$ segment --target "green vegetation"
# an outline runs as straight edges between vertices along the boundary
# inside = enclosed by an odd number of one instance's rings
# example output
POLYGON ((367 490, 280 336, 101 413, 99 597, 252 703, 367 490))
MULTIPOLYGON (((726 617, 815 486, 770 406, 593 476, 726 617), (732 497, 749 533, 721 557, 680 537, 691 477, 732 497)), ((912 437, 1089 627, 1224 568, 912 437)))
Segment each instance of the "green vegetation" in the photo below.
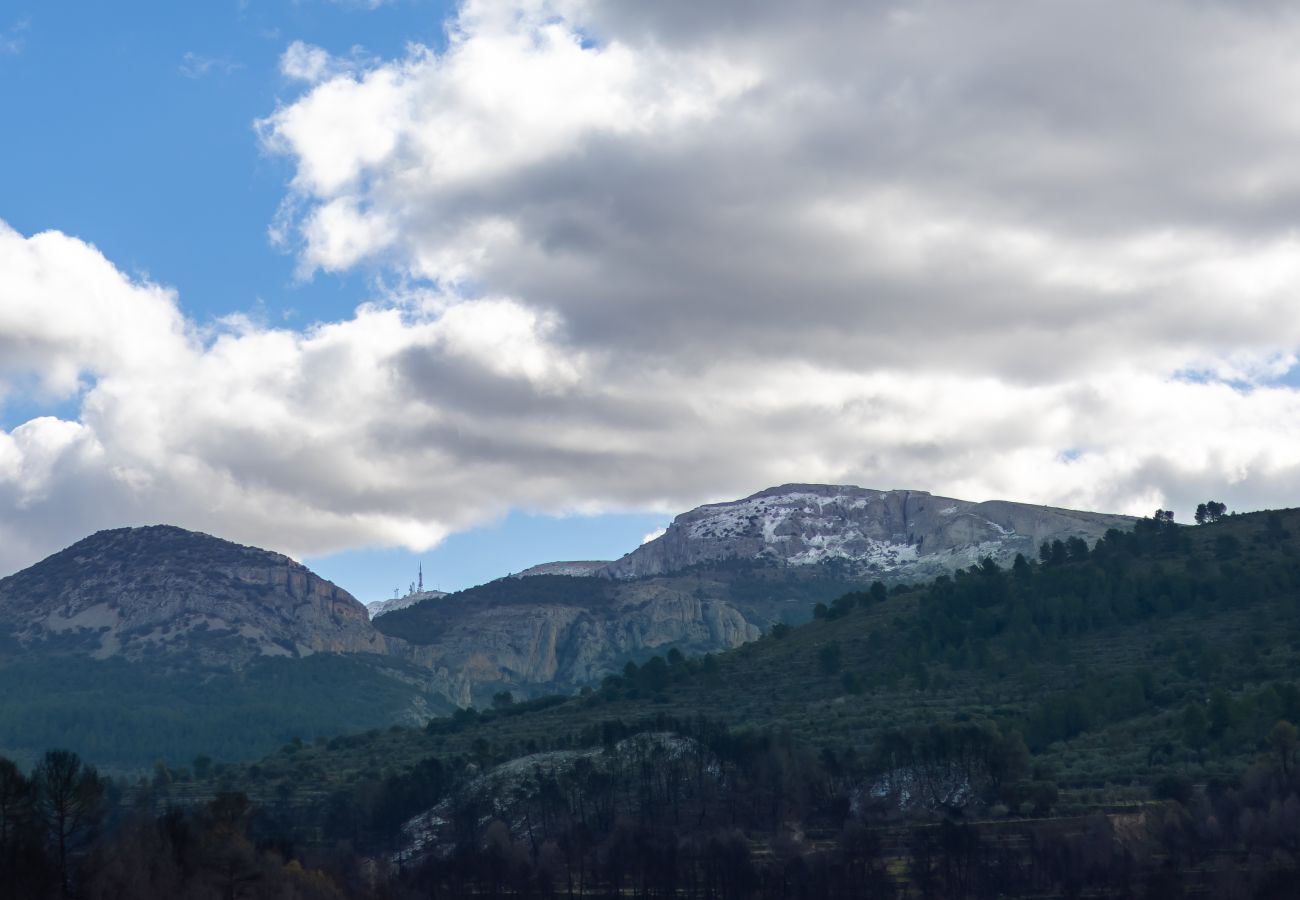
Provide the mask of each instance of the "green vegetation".
MULTIPOLYGON (((74 884, 112 896, 135 861, 161 854, 184 885, 218 877, 191 856, 200 845, 222 846, 249 876, 247 896, 314 896, 553 896, 842 897, 1290 896, 1300 865, 1295 829, 1300 800, 1300 564, 1300 511, 1234 517, 1217 511, 1196 529, 1177 527, 1165 512, 1089 547, 1080 540, 1054 542, 1005 569, 989 561, 923 586, 890 590, 879 584, 834 598, 802 627, 780 623, 762 640, 725 654, 688 659, 678 651, 627 666, 579 696, 520 700, 502 690, 487 710, 461 710, 418 729, 397 727, 314 741, 289 740, 279 751, 245 768, 195 758, 192 774, 159 767, 152 780, 116 789, 140 811, 188 801, 192 812, 107 830, 79 860, 74 884), (251 844, 274 849, 258 858, 233 849, 251 844), (374 859, 400 859, 398 868, 375 868, 374 859)), ((55 857, 48 821, 38 840, 47 868, 55 857)))
POLYGON ((939 723, 984 723, 1023 737, 1043 778, 1059 784, 1067 797, 1121 800, 1148 796, 1149 787, 1170 772, 1196 778, 1229 777, 1260 751, 1278 719, 1299 720, 1300 602, 1300 511, 1225 517, 1196 529, 1174 526, 1165 516, 1141 522, 1133 533, 1113 532, 1091 550, 1081 540, 1045 546, 1038 561, 1019 560, 1007 570, 987 563, 920 587, 887 591, 881 586, 840 598, 810 625, 775 629, 770 636, 726 654, 632 664, 586 696, 459 714, 453 720, 437 720, 425 731, 397 730, 306 749, 291 760, 269 757, 257 767, 263 782, 310 770, 332 784, 348 783, 381 759, 380 771, 398 773, 430 755, 470 754, 476 746, 493 762, 538 750, 580 748, 604 722, 688 721, 702 714, 734 728, 795 733, 819 750, 866 755, 887 735, 939 723), (1203 733, 1194 723, 1199 711, 1207 718, 1203 733))
POLYGON ((435 643, 453 622, 446 611, 460 605, 544 605, 555 603, 585 607, 602 607, 609 603, 615 583, 605 578, 553 575, 538 575, 525 578, 504 578, 385 614, 373 620, 375 628, 383 633, 417 644, 435 643))
POLYGON ((175 762, 188 761, 200 753, 227 761, 251 759, 267 753, 296 738, 312 739, 354 729, 385 725, 402 718, 413 718, 417 709, 447 710, 445 702, 385 673, 394 671, 417 684, 421 671, 387 658, 319 654, 301 659, 260 659, 238 673, 222 668, 167 668, 115 659, 97 661, 74 655, 37 655, 9 663, 2 670, 5 689, 0 695, 0 750, 25 761, 47 746, 67 746, 113 770, 146 770, 160 758, 175 762), (414 707, 417 698, 427 705, 414 707))

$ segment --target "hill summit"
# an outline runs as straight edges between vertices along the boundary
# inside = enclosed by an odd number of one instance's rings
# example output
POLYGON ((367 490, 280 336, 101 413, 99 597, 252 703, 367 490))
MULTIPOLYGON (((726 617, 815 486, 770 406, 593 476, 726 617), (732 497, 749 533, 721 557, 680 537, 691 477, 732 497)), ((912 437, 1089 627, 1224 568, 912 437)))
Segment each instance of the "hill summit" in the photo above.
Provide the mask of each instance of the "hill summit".
POLYGON ((385 652, 386 639, 371 627, 365 607, 350 594, 285 556, 172 526, 162 525, 101 531, 0 582, 0 615, 19 644, 64 645, 100 659, 118 656, 133 660, 175 653, 195 654, 205 663, 239 666, 258 656, 305 656, 320 652, 385 652))
POLYGON ((668 574, 695 566, 727 560, 745 560, 803 567, 833 562, 854 573, 913 578, 931 576, 965 567, 989 556, 1004 564, 1020 553, 1033 558, 1041 541, 1079 537, 1092 544, 1111 528, 1130 529, 1135 520, 1131 517, 1003 501, 970 502, 914 490, 873 490, 850 485, 791 484, 770 488, 736 501, 705 505, 679 515, 662 535, 603 568, 601 572, 622 579, 668 574))

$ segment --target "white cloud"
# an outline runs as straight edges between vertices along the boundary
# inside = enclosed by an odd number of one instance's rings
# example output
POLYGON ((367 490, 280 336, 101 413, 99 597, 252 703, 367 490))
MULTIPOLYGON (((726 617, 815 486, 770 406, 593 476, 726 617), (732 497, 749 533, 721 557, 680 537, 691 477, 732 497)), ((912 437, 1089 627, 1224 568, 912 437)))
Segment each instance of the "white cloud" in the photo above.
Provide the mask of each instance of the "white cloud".
POLYGON ((315 84, 338 76, 354 74, 378 62, 368 57, 363 47, 355 44, 346 56, 334 56, 321 47, 294 40, 286 49, 280 58, 280 73, 289 80, 315 84))
POLYGON ((665 534, 667 530, 666 527, 660 527, 642 536, 641 543, 643 545, 657 539, 665 534))
POLYGON ((21 18, 5 29, 0 31, 0 56, 7 55, 19 55, 25 47, 25 35, 30 29, 30 18, 21 18))
POLYGON ((196 80, 214 73, 226 75, 243 68, 243 64, 226 57, 211 57, 196 53, 192 51, 187 51, 182 58, 182 63, 178 66, 178 70, 184 77, 196 80))
POLYGON ((1216 496, 1239 508, 1300 503, 1300 393, 1271 383, 1295 364, 1300 336, 1294 293, 1300 271, 1293 158, 1300 122, 1285 100, 1300 77, 1296 14, 1281 6, 1208 3, 904 4, 472 1, 450 22, 446 50, 415 47, 397 60, 338 59, 305 44, 290 45, 280 66, 304 91, 259 123, 263 142, 296 166, 275 232, 296 249, 304 276, 365 269, 403 287, 343 320, 299 332, 232 320, 206 332, 184 320, 170 291, 125 277, 90 246, 65 235, 0 233, 0 378, 81 400, 78 421, 33 420, 0 438, 0 550, 13 565, 99 525, 164 519, 301 554, 388 543, 419 549, 514 506, 544 512, 683 508, 788 481, 846 482, 1142 513, 1216 496))
POLYGON ((415 45, 405 57, 331 76, 260 123, 266 145, 296 162, 292 200, 304 272, 378 265, 417 279, 486 286, 560 315, 570 332, 595 344, 682 362, 735 353, 931 367, 1041 379, 1111 365, 1141 352, 1156 371, 1198 371, 1269 372, 1300 343, 1300 321, 1291 312, 1299 246, 1283 200, 1300 190, 1289 165, 1300 122, 1264 99, 1300 79, 1300 65, 1273 12, 1222 5, 1069 3, 1031 11, 1000 3, 1004 15, 948 0, 922 10, 821 2, 797 16, 781 4, 654 5, 652 9, 582 1, 476 2, 463 4, 442 54, 415 45))
POLYGON ((332 67, 332 59, 329 53, 322 48, 299 41, 294 41, 285 51, 281 58, 280 67, 282 74, 288 78, 313 83, 317 82, 329 74, 332 67))

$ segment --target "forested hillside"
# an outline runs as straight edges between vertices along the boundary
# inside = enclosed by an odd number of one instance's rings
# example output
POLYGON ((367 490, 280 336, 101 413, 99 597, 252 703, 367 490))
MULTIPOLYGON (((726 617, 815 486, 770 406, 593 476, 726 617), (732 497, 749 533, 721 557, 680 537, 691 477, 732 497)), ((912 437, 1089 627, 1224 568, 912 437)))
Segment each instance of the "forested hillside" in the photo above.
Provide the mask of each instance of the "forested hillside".
MULTIPOLYGON (((160 766, 153 779, 119 789, 141 811, 178 803, 193 810, 180 832, 210 842, 222 810, 244 810, 220 840, 274 851, 275 857, 240 857, 246 870, 282 887, 313 866, 315 882, 354 897, 385 890, 396 896, 689 896, 693 897, 1288 896, 1299 870, 1300 774, 1295 723, 1300 716, 1300 510, 1227 517, 1190 529, 1159 516, 1096 543, 1054 542, 1004 568, 988 561, 924 585, 887 589, 881 583, 822 605, 807 626, 778 625, 759 641, 727 653, 690 659, 676 652, 635 664, 581 695, 519 702, 503 691, 488 710, 463 710, 418 729, 397 728, 290 744, 251 767, 204 763, 198 772, 160 766)), ((117 830, 104 836, 109 853, 133 860, 144 832, 117 830)), ((155 847, 185 874, 189 844, 155 847)), ((86 883, 115 884, 88 854, 86 883)))
MULTIPOLYGON (((1257 750, 1278 718, 1300 717, 1300 540, 1300 511, 1233 516, 1195 529, 1146 519, 1133 533, 1113 532, 1091 549, 1081 541, 1048 545, 1041 557, 1002 568, 986 563, 921 586, 847 594, 819 609, 817 620, 803 627, 776 626, 762 640, 727 653, 692 659, 673 653, 607 678, 602 688, 576 698, 462 713, 432 722, 425 733, 405 730, 341 740, 309 750, 305 757, 328 772, 348 773, 373 754, 399 767, 430 753, 466 753, 476 744, 502 760, 530 751, 579 746, 600 723, 690 719, 701 714, 735 728, 785 730, 832 752, 866 753, 883 732, 945 722, 986 722, 1022 736, 1041 769, 1067 789, 1135 796, 1162 774, 1184 770, 1204 775, 1228 771, 1257 750)), ((274 771, 275 758, 262 762, 261 771, 274 771)))
POLYGON ((206 796, 217 786, 239 789, 282 811, 278 825, 309 847, 342 841, 360 856, 394 860, 393 878, 432 892, 508 890, 541 896, 564 889, 714 896, 1074 896, 1081 890, 1159 896, 1282 896, 1296 871, 1296 720, 1300 719, 1300 510, 1226 517, 1192 529, 1157 516, 1096 543, 1054 542, 1005 568, 986 562, 925 585, 888 590, 879 584, 818 607, 816 620, 802 627, 776 626, 762 640, 728 653, 691 659, 676 653, 632 665, 582 696, 518 702, 503 692, 486 711, 464 710, 419 730, 393 729, 290 747, 246 770, 223 768, 209 785, 173 786, 173 796, 206 796))

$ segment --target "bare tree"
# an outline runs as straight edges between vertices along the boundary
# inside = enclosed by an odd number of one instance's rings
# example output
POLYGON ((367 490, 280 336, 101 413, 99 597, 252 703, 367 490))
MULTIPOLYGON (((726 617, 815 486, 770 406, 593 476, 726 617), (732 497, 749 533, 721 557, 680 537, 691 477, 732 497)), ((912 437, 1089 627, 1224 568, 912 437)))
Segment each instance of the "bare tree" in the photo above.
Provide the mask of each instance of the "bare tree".
POLYGON ((68 897, 71 889, 69 855, 93 830, 98 821, 103 805, 104 786, 95 769, 84 765, 76 753, 66 750, 52 750, 45 753, 33 774, 38 812, 52 839, 60 878, 61 896, 68 897))

